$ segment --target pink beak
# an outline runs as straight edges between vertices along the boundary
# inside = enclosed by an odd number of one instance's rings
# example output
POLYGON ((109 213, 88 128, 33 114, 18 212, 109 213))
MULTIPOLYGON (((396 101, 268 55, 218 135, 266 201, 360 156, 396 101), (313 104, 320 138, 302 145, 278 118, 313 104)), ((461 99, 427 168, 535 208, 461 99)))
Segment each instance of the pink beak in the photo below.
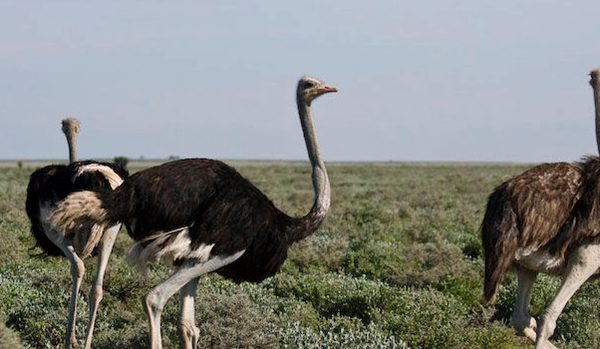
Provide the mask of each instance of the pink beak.
POLYGON ((326 85, 324 85, 317 90, 320 92, 325 93, 334 92, 338 92, 338 90, 337 88, 326 85))

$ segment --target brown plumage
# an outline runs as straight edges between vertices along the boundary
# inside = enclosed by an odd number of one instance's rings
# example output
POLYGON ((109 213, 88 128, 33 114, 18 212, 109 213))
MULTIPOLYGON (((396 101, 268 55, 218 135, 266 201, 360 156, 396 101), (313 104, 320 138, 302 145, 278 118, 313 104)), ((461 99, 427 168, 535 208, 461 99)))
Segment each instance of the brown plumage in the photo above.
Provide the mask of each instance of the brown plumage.
POLYGON ((566 163, 547 163, 535 167, 506 181, 496 188, 489 198, 486 212, 482 224, 482 240, 485 253, 485 277, 484 296, 488 304, 492 302, 497 291, 499 285, 515 259, 518 249, 535 250, 547 244, 558 235, 561 228, 565 223, 569 215, 582 180, 581 167, 566 163))
MULTIPOLYGON (((486 212, 482 222, 481 234, 485 257, 484 296, 487 304, 492 302, 505 275, 511 268, 516 272, 518 279, 516 304, 512 316, 512 325, 520 332, 536 343, 536 349, 555 348, 548 340, 554 330, 557 318, 570 298, 583 282, 600 271, 600 158, 590 156, 575 164, 561 163, 542 164, 506 181, 496 188, 489 197, 486 212), (542 273, 561 276, 563 281, 554 299, 540 317, 540 325, 528 314, 527 307, 534 281, 538 273, 542 273)), ((594 100, 596 108, 596 125, 598 146, 600 151, 599 69, 592 71, 590 83, 594 90, 594 100)))
POLYGON ((600 158, 591 156, 584 159, 580 165, 582 169, 583 177, 576 198, 576 202, 573 206, 568 219, 564 224, 559 233, 550 243, 550 252, 563 260, 573 248, 582 244, 593 243, 598 243, 600 240, 600 158))

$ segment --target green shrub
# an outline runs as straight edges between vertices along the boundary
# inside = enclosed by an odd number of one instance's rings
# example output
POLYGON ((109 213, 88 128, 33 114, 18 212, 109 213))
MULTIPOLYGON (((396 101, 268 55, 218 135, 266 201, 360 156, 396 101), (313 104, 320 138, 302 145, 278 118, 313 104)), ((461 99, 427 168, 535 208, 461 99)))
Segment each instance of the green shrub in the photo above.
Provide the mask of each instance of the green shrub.
POLYGON ((460 348, 464 343, 463 339, 469 331, 469 325, 467 309, 456 298, 445 296, 433 290, 425 290, 418 292, 407 289, 386 289, 383 297, 385 301, 385 307, 378 312, 377 316, 374 320, 386 330, 401 338, 412 346, 426 348, 460 348), (462 333, 455 331, 456 328, 462 328, 462 333))
POLYGON ((329 270, 333 271, 338 269, 342 263, 348 248, 348 240, 343 236, 338 236, 322 232, 317 233, 317 234, 295 244, 290 248, 289 252, 288 261, 300 267, 305 268, 311 266, 320 266, 329 270))
POLYGON ((123 156, 118 156, 113 159, 113 163, 123 168, 123 169, 127 169, 127 166, 129 162, 129 160, 127 157, 123 156))
MULTIPOLYGON (((31 265, 13 265, 4 265, 0 273, 0 302, 6 309, 7 321, 9 325, 20 332, 23 340, 35 347, 43 347, 49 344, 58 345, 64 342, 64 331, 67 322, 65 309, 69 298, 69 287, 56 285, 62 283, 61 278, 49 271, 40 270, 31 265)), ((85 309, 86 304, 82 301, 79 309, 85 309)), ((78 327, 84 328, 79 322, 78 327)))
MULTIPOLYGON (((104 326, 99 322, 94 332, 92 347, 100 349, 110 349, 112 348, 127 349, 149 348, 149 332, 147 320, 141 318, 136 321, 130 318, 126 319, 119 315, 115 315, 115 326, 104 326)), ((171 332, 174 331, 173 325, 168 323, 166 324, 163 323, 163 345, 166 347, 177 347, 178 341, 172 342, 173 336, 171 332), (168 333, 165 329, 171 330, 168 333)))
POLYGON ((270 317, 262 314, 251 304, 247 296, 243 294, 238 294, 231 296, 219 294, 201 294, 197 300, 199 305, 196 309, 196 321, 200 330, 200 336, 199 347, 204 348, 274 348, 278 347, 277 339, 269 333, 268 328, 270 317))
POLYGON ((327 274, 314 271, 312 274, 303 274, 293 278, 284 274, 280 274, 275 277, 272 283, 273 292, 280 297, 293 297, 312 305, 318 313, 325 317, 339 315, 358 318, 367 324, 371 319, 373 308, 383 305, 379 289, 385 285, 380 282, 371 281, 364 278, 352 278, 336 274, 327 274))
POLYGON ((272 332, 280 340, 282 348, 297 349, 389 349, 409 349, 408 345, 392 336, 382 333, 375 325, 371 325, 350 330, 340 329, 336 326, 337 319, 329 319, 320 331, 315 331, 309 328, 303 327, 297 323, 293 323, 280 327, 273 327, 272 332))
POLYGON ((453 296, 461 300, 464 304, 469 306, 470 309, 477 309, 482 303, 483 297, 482 299, 483 280, 479 278, 469 278, 462 276, 457 277, 447 276, 445 279, 435 284, 435 288, 443 294, 453 296))
POLYGON ((354 245, 347 255, 343 265, 345 271, 356 276, 365 276, 370 279, 383 280, 392 285, 421 287, 439 282, 452 275, 460 275, 473 278, 476 274, 465 260, 463 254, 457 246, 442 242, 404 244, 406 243, 366 240, 354 245))

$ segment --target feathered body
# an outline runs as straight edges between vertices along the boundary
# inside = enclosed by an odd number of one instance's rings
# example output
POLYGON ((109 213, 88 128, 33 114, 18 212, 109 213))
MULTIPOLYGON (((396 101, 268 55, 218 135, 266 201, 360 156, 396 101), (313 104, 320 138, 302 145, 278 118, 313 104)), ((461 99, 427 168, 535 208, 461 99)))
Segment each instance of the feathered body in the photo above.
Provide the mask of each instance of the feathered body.
POLYGON ((487 302, 492 302, 501 282, 513 263, 534 271, 552 275, 561 276, 564 271, 566 257, 572 249, 583 244, 600 242, 600 159, 594 156, 590 156, 575 164, 561 163, 548 163, 537 166, 504 182, 495 189, 489 197, 486 211, 482 224, 481 233, 485 256, 485 270, 484 295, 487 302))
MULTIPOLYGON (((557 237, 569 216, 582 182, 582 167, 566 163, 547 163, 532 168, 506 181, 497 187, 489 197, 486 211, 482 224, 481 234, 485 253, 485 297, 488 302, 492 301, 499 284, 513 263, 519 263, 518 258, 541 250, 548 250, 550 242, 557 237)), ((559 273, 558 269, 547 268, 547 273, 559 273)))
POLYGON ((31 174, 27 190, 26 211, 31 223, 31 231, 36 240, 36 246, 40 247, 46 254, 54 256, 64 255, 60 248, 49 239, 45 232, 47 223, 40 211, 41 207, 51 210, 55 207, 56 203, 62 200, 75 191, 88 190, 95 191, 101 189, 111 189, 119 185, 122 180, 128 177, 128 172, 122 168, 111 163, 88 161, 75 162, 67 165, 49 165, 35 171, 31 174))
POLYGON ((275 207, 265 195, 234 169, 220 161, 208 159, 186 159, 167 163, 134 174, 112 193, 98 195, 103 209, 109 212, 110 222, 122 221, 127 227, 130 236, 137 242, 130 251, 133 255, 128 258, 141 265, 147 261, 142 256, 152 259, 162 256, 176 264, 189 258, 208 259, 214 256, 246 250, 240 259, 218 270, 219 274, 238 282, 247 281, 258 282, 276 273, 287 256, 287 248, 297 235, 304 220, 312 222, 304 224, 305 229, 316 230, 322 221, 290 217, 275 207), (178 245, 173 254, 167 253, 174 245, 178 245), (210 253, 198 254, 208 248, 210 253))

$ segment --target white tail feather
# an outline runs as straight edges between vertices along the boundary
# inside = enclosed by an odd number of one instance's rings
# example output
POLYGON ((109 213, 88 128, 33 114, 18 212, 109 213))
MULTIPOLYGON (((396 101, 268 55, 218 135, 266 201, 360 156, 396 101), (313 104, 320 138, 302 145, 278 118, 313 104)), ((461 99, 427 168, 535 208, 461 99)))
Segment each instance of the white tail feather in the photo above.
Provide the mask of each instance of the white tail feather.
POLYGON ((182 227, 166 232, 160 232, 131 245, 127 253, 127 261, 130 265, 134 266, 144 273, 148 262, 163 260, 164 261, 171 264, 176 260, 187 259, 195 259, 201 261, 205 261, 209 259, 214 244, 207 245, 203 244, 196 248, 192 249, 191 239, 189 235, 189 227, 182 227))

